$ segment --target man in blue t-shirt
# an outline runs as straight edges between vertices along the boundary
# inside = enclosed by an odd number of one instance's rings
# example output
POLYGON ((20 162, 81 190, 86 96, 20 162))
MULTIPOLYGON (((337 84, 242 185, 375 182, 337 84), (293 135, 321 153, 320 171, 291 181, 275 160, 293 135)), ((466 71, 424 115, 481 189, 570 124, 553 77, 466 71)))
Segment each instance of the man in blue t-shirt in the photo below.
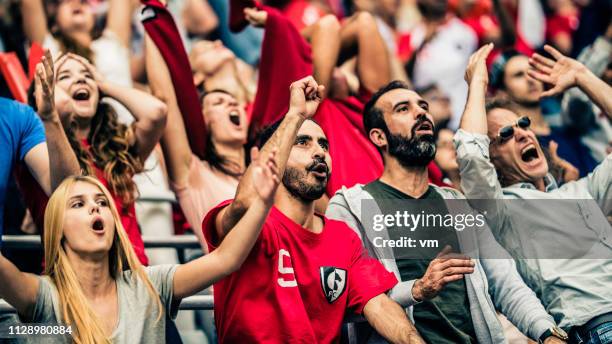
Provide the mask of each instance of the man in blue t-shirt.
MULTIPOLYGON (((48 195, 67 175, 79 173, 79 166, 75 156, 67 140, 58 116, 53 106, 49 110, 41 111, 40 118, 32 108, 12 100, 0 97, 0 227, 0 247, 2 242, 1 238, 4 224, 4 204, 8 201, 6 197, 7 185, 13 169, 17 163, 23 161, 32 175, 48 195), (45 140, 45 131, 48 140, 49 146, 45 140)), ((47 106, 42 109, 49 109, 47 106)))
POLYGON ((42 121, 30 107, 5 98, 0 98, 0 142, 2 142, 2 149, 0 149, 0 234, 2 234, 4 221, 4 206, 6 198, 7 185, 15 164, 21 161, 25 162, 32 174, 47 193, 49 192, 49 178, 48 155, 45 140, 45 133, 42 121))

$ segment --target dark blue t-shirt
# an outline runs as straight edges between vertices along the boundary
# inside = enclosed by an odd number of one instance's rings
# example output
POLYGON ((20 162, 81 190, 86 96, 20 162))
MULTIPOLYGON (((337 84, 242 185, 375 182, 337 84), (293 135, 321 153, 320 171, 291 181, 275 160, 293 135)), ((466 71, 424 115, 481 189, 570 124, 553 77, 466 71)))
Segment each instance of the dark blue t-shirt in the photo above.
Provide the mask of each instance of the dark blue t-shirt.
POLYGON ((42 122, 38 116, 31 107, 12 100, 0 97, 0 195, 0 247, 4 224, 4 207, 6 200, 7 185, 15 163, 24 159, 27 154, 32 148, 41 143, 45 142, 45 134, 42 122))
POLYGON ((551 140, 557 142, 558 146, 558 152, 559 157, 567 161, 576 167, 580 173, 580 177, 584 177, 589 173, 597 166, 597 162, 593 158, 589 149, 581 143, 579 134, 574 134, 569 130, 551 128, 551 134, 546 136, 538 135, 537 137, 539 142, 542 147, 548 148, 549 144, 551 140))

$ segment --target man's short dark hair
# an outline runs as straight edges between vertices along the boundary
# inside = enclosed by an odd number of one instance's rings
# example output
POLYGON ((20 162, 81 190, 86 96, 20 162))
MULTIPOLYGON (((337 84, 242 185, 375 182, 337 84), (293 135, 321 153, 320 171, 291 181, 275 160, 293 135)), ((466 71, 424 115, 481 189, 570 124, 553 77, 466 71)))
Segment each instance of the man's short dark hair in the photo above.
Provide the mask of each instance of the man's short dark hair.
POLYGON ((510 100, 505 98, 500 98, 499 97, 488 100, 485 105, 486 114, 489 115, 489 114, 492 110, 499 109, 505 109, 516 113, 517 109, 517 104, 510 100))
POLYGON ((379 98, 388 92, 397 89, 401 89, 412 90, 406 83, 398 80, 394 80, 381 88, 375 93, 374 93, 370 99, 365 105, 363 113, 363 123, 366 134, 368 137, 371 129, 376 128, 387 131, 387 126, 381 109, 375 106, 379 98))

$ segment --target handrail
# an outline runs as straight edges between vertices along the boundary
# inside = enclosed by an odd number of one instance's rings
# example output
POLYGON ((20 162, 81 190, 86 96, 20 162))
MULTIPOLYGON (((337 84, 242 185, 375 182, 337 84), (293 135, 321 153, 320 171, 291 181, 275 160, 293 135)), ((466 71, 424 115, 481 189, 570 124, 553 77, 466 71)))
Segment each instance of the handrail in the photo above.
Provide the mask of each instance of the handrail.
POLYGON ((169 195, 165 196, 141 196, 135 200, 138 204, 140 202, 153 203, 162 203, 166 202, 169 203, 178 204, 178 201, 172 196, 174 195, 169 195))
MULTIPOLYGON (((194 235, 177 235, 168 237, 146 236, 142 237, 144 244, 146 248, 175 248, 179 249, 194 248, 200 248, 201 246, 196 236, 194 235)), ((37 249, 41 247, 41 239, 39 235, 2 235, 2 248, 9 248, 32 249, 37 249)))
MULTIPOLYGON (((179 307, 180 310, 210 310, 214 309, 213 295, 195 295, 183 299, 179 307)), ((0 299, 0 314, 15 313, 16 311, 12 306, 2 299, 0 299)))
MULTIPOLYGON (((179 310, 214 310, 214 300, 212 295, 195 295, 184 298, 179 305, 179 310)), ((16 311, 12 306, 2 299, 0 299, 0 314, 15 313, 16 311)), ((355 315, 346 315, 345 322, 352 323, 366 321, 363 317, 355 315)))

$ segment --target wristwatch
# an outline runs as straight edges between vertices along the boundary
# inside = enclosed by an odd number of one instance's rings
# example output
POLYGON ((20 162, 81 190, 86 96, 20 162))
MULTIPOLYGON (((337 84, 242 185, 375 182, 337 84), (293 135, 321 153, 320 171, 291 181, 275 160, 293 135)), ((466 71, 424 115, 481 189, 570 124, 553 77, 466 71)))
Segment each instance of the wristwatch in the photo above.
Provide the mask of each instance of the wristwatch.
POLYGON ((558 327, 554 326, 546 330, 539 338, 538 343, 542 344, 548 338, 552 336, 556 337, 562 340, 567 341, 569 337, 567 333, 565 331, 558 327))

